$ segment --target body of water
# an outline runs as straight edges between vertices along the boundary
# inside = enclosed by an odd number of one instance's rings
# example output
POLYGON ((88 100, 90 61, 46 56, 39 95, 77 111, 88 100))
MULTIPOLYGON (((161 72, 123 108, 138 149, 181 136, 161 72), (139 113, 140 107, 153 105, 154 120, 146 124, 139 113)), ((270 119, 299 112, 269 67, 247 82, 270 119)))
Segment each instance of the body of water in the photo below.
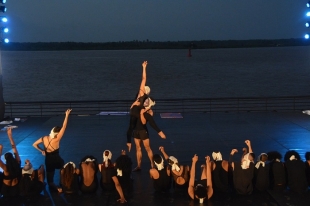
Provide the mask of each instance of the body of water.
POLYGON ((249 48, 192 50, 192 57, 187 57, 188 50, 130 50, 78 51, 2 51, 3 82, 4 96, 5 101, 62 101, 93 100, 124 100, 133 99, 139 88, 142 69, 141 65, 144 60, 148 60, 147 75, 147 83, 151 88, 151 95, 158 99, 231 97, 297 96, 310 94, 310 47, 273 47, 269 48, 249 48))

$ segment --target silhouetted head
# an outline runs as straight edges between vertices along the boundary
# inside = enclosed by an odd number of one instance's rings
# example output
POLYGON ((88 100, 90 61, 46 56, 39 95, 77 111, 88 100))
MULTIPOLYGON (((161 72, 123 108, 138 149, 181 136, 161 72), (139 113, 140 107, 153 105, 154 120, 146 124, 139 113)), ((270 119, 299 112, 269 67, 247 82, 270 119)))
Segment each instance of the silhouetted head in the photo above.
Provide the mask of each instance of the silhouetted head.
POLYGON ((287 151, 284 157, 284 160, 287 161, 295 159, 300 160, 301 160, 301 158, 299 154, 299 153, 294 150, 291 150, 287 151))
POLYGON ((195 187, 195 191, 194 193, 196 198, 200 200, 198 201, 201 203, 203 203, 203 201, 207 196, 207 188, 200 184, 199 184, 195 187))
POLYGON ((282 159, 282 155, 277 151, 271 151, 267 153, 268 157, 268 160, 271 161, 277 161, 275 160, 280 161, 282 159))
POLYGON ((307 161, 310 160, 310 152, 306 152, 305 154, 305 158, 307 161))

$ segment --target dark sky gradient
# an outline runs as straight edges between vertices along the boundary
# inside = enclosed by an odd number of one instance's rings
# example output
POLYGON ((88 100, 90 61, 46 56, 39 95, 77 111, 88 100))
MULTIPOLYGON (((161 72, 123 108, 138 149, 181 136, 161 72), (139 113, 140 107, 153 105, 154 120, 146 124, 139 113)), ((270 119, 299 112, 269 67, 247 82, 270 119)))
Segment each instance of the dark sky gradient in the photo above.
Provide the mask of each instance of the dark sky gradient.
POLYGON ((7 0, 6 5, 8 9, 6 15, 9 19, 8 25, 10 32, 8 36, 12 42, 64 42, 68 41, 79 42, 101 42, 143 40, 158 41, 209 40, 233 40, 299 38, 303 37, 307 30, 304 25, 306 21, 305 13, 307 9, 305 0, 7 0))

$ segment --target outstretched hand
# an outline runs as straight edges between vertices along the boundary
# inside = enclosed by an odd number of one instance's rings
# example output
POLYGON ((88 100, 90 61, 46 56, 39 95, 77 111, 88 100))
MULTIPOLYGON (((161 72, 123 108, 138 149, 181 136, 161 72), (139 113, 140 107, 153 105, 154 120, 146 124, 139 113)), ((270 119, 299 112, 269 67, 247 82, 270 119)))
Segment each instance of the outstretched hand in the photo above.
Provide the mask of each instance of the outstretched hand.
POLYGON ((73 109, 67 109, 65 113, 67 117, 69 115, 72 110, 73 109))
POLYGON ((147 64, 148 64, 147 61, 145 61, 142 63, 142 67, 145 68, 146 68, 147 64))
POLYGON ((232 149, 231 153, 229 154, 232 155, 233 155, 239 151, 236 149, 232 149))
POLYGON ((162 131, 157 134, 163 139, 166 139, 166 136, 165 135, 162 131))
POLYGON ((198 160, 198 156, 195 154, 192 159, 192 162, 196 163, 198 160))

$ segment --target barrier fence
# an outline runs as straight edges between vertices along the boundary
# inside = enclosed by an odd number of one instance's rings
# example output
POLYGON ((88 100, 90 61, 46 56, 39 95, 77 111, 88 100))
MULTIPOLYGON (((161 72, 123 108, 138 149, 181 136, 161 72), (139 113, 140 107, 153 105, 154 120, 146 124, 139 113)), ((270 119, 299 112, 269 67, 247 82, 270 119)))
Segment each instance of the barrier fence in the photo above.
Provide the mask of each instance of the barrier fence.
MULTIPOLYGON (((310 96, 288 96, 286 97, 253 97, 231 98, 206 98, 172 99, 160 99, 156 100, 156 104, 152 109, 157 113, 209 113, 232 112, 238 113, 243 112, 261 112, 276 111, 280 112, 310 110, 310 96)), ((68 108, 72 108, 72 115, 97 115, 102 114, 106 115, 111 114, 127 114, 133 101, 131 100, 103 100, 101 101, 60 101, 28 102, 5 102, 5 116, 15 117, 44 116, 52 116, 63 115, 65 110, 68 108)))

